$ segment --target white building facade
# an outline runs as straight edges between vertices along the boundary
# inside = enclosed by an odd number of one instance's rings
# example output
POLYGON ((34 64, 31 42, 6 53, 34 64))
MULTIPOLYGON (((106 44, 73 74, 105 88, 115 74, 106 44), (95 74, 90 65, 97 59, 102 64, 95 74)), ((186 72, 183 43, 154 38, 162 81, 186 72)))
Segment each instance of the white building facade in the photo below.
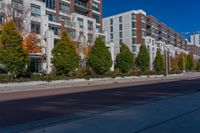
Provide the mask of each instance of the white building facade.
POLYGON ((192 44, 195 44, 200 46, 200 34, 194 34, 190 36, 190 40, 192 44))
MULTIPOLYGON (((28 36, 31 33, 35 33, 41 41, 37 44, 42 47, 41 53, 29 53, 31 60, 33 64, 33 72, 41 73, 50 73, 52 70, 52 66, 51 62, 52 54, 51 52, 54 47, 55 41, 60 38, 61 32, 66 31, 70 36, 76 43, 78 45, 85 47, 92 45, 97 37, 100 36, 107 40, 105 35, 102 31, 102 0, 92 0, 88 1, 76 0, 44 0, 46 1, 40 0, 0 0, 0 7, 2 7, 0 11, 0 25, 9 20, 8 19, 8 15, 4 15, 8 12, 7 6, 12 6, 12 13, 11 17, 15 16, 16 19, 21 14, 25 15, 26 11, 27 12, 26 16, 23 20, 23 24, 24 28, 23 31, 24 37, 28 36)), ((108 47, 113 50, 111 47, 111 44, 107 44, 107 48, 108 47)))

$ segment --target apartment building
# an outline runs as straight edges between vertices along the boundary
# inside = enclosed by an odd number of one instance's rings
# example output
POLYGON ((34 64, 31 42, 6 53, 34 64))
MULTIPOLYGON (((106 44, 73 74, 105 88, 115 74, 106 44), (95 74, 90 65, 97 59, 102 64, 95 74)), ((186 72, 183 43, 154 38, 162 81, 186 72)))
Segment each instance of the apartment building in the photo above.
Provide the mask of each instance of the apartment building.
POLYGON ((40 44, 43 48, 40 53, 29 53, 32 61, 34 72, 43 72, 50 73, 52 65, 51 60, 52 56, 51 51, 53 49, 55 40, 59 39, 61 31, 66 31, 75 42, 79 45, 87 47, 89 45, 93 44, 97 36, 101 36, 105 38, 105 34, 102 31, 102 0, 0 0, 0 24, 2 24, 10 18, 15 19, 16 24, 23 23, 23 33, 25 38, 29 33, 36 33, 41 40, 40 44), (23 15, 25 15, 26 12, 26 16, 23 20, 18 19, 23 15), (12 7, 12 10, 5 8, 12 7))
POLYGON ((192 44, 200 45, 200 33, 194 33, 190 36, 190 40, 192 44))
POLYGON ((140 44, 145 40, 146 28, 146 13, 142 10, 135 10, 124 13, 123 13, 109 17, 103 19, 103 27, 106 32, 107 32, 108 40, 109 41, 114 43, 115 45, 115 58, 120 51, 120 47, 121 43, 125 43, 130 49, 133 53, 137 54, 137 52, 139 49, 140 44))
POLYGON ((136 55, 138 54, 140 46, 143 42, 146 45, 150 55, 150 68, 152 71, 153 67, 153 62, 156 56, 157 48, 161 49, 162 55, 166 54, 166 51, 169 51, 169 55, 173 57, 183 52, 183 53, 187 53, 186 48, 188 42, 185 40, 184 36, 181 35, 172 28, 161 22, 156 18, 152 16, 147 16, 145 11, 141 10, 132 10, 134 11, 130 11, 111 16, 103 19, 103 27, 107 34, 109 41, 114 43, 115 51, 115 57, 120 51, 120 43, 124 43, 129 47, 130 51, 136 55))

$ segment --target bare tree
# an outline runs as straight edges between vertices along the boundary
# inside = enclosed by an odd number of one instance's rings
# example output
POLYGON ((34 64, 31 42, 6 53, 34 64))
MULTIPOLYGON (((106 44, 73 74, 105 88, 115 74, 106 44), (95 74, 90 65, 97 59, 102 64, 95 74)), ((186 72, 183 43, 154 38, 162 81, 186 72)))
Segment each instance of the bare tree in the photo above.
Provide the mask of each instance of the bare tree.
POLYGON ((22 35, 26 35, 28 32, 28 26, 26 25, 29 21, 31 17, 30 13, 31 11, 30 7, 25 7, 25 6, 22 1, 22 3, 15 2, 11 2, 13 3, 6 3, 2 4, 2 8, 1 10, 3 13, 5 22, 10 21, 14 21, 16 25, 17 29, 22 35))

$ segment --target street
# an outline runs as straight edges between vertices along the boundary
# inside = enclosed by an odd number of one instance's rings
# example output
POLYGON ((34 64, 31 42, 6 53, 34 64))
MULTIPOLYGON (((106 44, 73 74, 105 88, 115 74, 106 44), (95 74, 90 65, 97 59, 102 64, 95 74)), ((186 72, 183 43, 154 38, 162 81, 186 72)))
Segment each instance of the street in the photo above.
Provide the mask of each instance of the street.
MULTIPOLYGON (((191 79, 187 79, 178 81, 173 81, 161 83, 154 83, 142 85, 138 85, 125 87, 121 87, 117 88, 115 83, 115 88, 95 91, 82 92, 78 93, 68 94, 63 93, 63 94, 52 95, 40 97, 35 97, 31 98, 31 92, 20 92, 4 94, 0 94, 0 97, 5 97, 0 99, 0 132, 20 132, 41 127, 63 123, 73 122, 73 121, 90 118, 100 115, 107 112, 108 113, 114 111, 125 109, 131 107, 135 107, 171 98, 198 92, 200 88, 200 79, 191 79), (20 97, 20 95, 26 95, 30 95, 30 98, 22 99, 18 98, 7 100, 11 97, 20 97)), ((46 93, 48 90, 42 90, 44 91, 37 91, 37 93, 46 93)), ((106 87, 106 85, 98 86, 99 87, 106 87)), ((56 91, 54 90, 50 90, 48 91, 56 91)), ((106 132, 105 130, 100 132, 106 132)), ((173 106, 169 108, 174 108, 173 106)))

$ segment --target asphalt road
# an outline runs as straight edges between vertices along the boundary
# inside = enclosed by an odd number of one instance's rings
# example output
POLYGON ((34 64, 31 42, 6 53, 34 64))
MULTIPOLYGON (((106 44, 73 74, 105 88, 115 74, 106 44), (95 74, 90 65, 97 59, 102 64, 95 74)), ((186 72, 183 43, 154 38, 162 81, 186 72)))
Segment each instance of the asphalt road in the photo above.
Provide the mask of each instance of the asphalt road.
MULTIPOLYGON (((31 95, 31 92, 21 92, 16 93, 0 94, 0 97, 4 97, 6 100, 2 98, 0 101, 0 128, 3 128, 25 123, 41 120, 49 118, 59 117, 69 115, 69 116, 75 113, 90 110, 95 110, 102 109, 109 106, 120 105, 126 105, 131 102, 131 103, 135 102, 137 106, 140 101, 145 101, 147 102, 153 99, 161 99, 165 98, 195 91, 199 90, 200 84, 200 79, 184 79, 186 80, 167 82, 133 86, 123 87, 116 88, 103 90, 85 92, 69 94, 61 94, 39 97, 28 98, 24 99, 20 99, 20 95, 31 95), (16 99, 12 99, 12 97, 17 97, 16 99)), ((38 94, 47 93, 47 90, 43 91, 37 91, 38 94)), ((97 87, 107 87, 105 85, 97 87)), ((49 90, 49 92, 54 90, 49 90)), ((118 85, 114 85, 115 87, 118 85)), ((81 89, 81 87, 78 88, 81 89)))

